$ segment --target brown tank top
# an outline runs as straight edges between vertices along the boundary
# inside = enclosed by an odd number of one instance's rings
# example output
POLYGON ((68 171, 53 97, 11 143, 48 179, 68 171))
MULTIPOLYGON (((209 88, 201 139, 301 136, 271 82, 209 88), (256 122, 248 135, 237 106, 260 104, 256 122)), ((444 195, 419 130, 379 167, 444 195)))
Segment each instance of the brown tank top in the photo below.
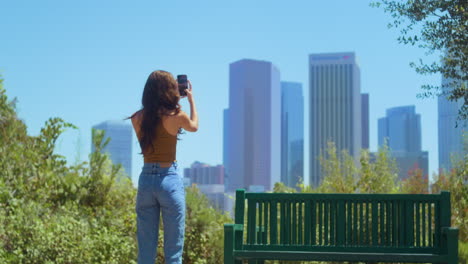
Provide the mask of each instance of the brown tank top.
MULTIPOLYGON (((164 127, 161 121, 156 127, 155 133, 155 137, 153 139, 153 149, 150 147, 143 151, 144 163, 168 162, 171 163, 176 161, 176 151, 177 137, 169 133, 164 127)), ((139 140, 141 139, 140 126, 139 118, 134 124, 134 128, 136 133, 139 140)))

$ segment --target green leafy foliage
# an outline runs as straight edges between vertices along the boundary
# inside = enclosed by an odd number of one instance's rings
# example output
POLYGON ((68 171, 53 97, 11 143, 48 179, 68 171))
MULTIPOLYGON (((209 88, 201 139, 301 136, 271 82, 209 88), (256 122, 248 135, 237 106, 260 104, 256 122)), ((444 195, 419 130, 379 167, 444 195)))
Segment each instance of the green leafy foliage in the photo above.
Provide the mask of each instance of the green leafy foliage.
POLYGON ((463 159, 456 161, 454 160, 452 164, 455 164, 454 168, 449 172, 440 172, 432 186, 432 192, 437 194, 441 190, 446 190, 450 191, 452 212, 452 225, 460 228, 459 236, 461 241, 468 243, 468 137, 465 137, 465 153, 463 159))
POLYGON ((320 186, 318 187, 317 192, 332 193, 354 193, 357 187, 357 183, 355 180, 355 176, 357 172, 353 157, 349 155, 347 150, 343 150, 338 154, 335 144, 332 142, 328 142, 328 146, 326 149, 325 154, 320 155, 320 163, 322 168, 322 172, 324 176, 323 180, 320 186))
POLYGON ((359 159, 359 168, 356 164, 355 159, 351 156, 347 150, 342 150, 338 152, 333 142, 328 142, 327 147, 324 152, 320 157, 320 161, 322 169, 323 178, 321 184, 315 189, 303 185, 302 183, 298 185, 299 190, 306 192, 331 193, 394 193, 398 191, 399 187, 396 181, 397 175, 396 160, 390 156, 390 151, 386 144, 380 148, 372 160, 368 150, 362 150, 359 159))
POLYGON ((206 196, 200 192, 196 185, 187 188, 186 197, 186 201, 189 206, 187 207, 185 241, 183 263, 192 264, 201 264, 222 263, 224 251, 224 224, 234 222, 227 213, 222 214, 210 205, 206 196))
POLYGON ((468 50, 467 46, 468 40, 468 2, 465 0, 406 0, 402 1, 388 0, 379 0, 370 4, 374 7, 382 7, 384 11, 391 14, 392 20, 388 25, 389 28, 400 28, 400 36, 397 38, 399 43, 414 45, 426 50, 426 54, 431 54, 437 51, 444 54, 440 62, 425 63, 421 58, 418 64, 413 62, 409 65, 419 74, 425 75, 439 73, 449 81, 440 86, 427 84, 422 86, 423 92, 418 96, 423 97, 430 97, 436 95, 441 95, 451 101, 462 100, 462 104, 459 110, 459 120, 466 120, 468 117, 468 50))

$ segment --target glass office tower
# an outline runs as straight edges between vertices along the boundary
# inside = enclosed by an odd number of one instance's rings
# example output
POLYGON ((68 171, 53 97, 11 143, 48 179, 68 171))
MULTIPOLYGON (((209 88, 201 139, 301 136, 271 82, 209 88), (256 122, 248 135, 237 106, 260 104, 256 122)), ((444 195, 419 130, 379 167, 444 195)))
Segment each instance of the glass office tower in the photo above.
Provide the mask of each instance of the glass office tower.
MULTIPOLYGON (((449 101, 443 96, 439 96, 438 101, 438 143, 439 165, 440 169, 450 170, 453 165, 451 159, 461 159, 466 152, 463 145, 463 135, 467 133, 467 121, 459 121, 457 126, 458 109, 460 109, 463 104, 463 99, 456 101, 449 101)), ((441 84, 446 85, 452 82, 447 79, 443 78, 441 84)))
POLYGON ((296 187, 296 186, 300 179, 304 180, 304 101, 301 83, 291 82, 281 82, 281 112, 281 182, 290 187, 296 187))
POLYGON ((422 170, 424 178, 428 179, 428 151, 422 151, 421 144, 421 116, 415 112, 415 105, 390 108, 386 112, 386 117, 380 118, 378 121, 378 142, 379 146, 383 145, 385 140, 387 140, 387 144, 393 157, 396 159, 397 166, 399 171, 398 176, 400 180, 406 179, 414 168, 418 168, 422 170))
MULTIPOLYGON (((105 136, 104 141, 108 138, 110 138, 110 142, 102 151, 109 153, 111 161, 115 164, 122 164, 122 165, 127 176, 131 178, 132 166, 132 125, 124 121, 106 121, 96 125, 92 127, 95 129, 105 130, 105 136)), ((92 150, 94 153, 94 145, 92 145, 92 150)))
POLYGON ((229 98, 229 107, 224 113, 224 156, 228 191, 232 191, 238 188, 245 188, 249 190, 260 191, 271 190, 276 182, 280 182, 281 156, 280 150, 281 114, 280 72, 271 62, 245 59, 230 63, 229 98))

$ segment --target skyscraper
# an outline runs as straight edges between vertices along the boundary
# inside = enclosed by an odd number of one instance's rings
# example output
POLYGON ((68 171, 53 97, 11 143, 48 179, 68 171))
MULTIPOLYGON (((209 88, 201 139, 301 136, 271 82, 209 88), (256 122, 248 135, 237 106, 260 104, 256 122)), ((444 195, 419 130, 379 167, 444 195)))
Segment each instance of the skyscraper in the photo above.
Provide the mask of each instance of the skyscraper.
POLYGON ((361 105, 360 82, 360 70, 354 52, 340 53, 314 54, 309 55, 309 69, 310 109, 310 130, 310 153, 309 157, 310 171, 310 184, 314 186, 318 186, 322 180, 321 169, 319 159, 321 152, 327 147, 327 141, 334 141, 338 150, 347 149, 351 155, 357 158, 361 148, 361 142, 362 138, 361 131, 361 105))
POLYGON ((386 113, 386 117, 380 118, 378 121, 378 140, 379 146, 383 145, 385 138, 389 139, 387 143, 392 152, 417 152, 421 151, 421 116, 415 113, 415 105, 410 106, 404 106, 387 109, 386 113))
MULTIPOLYGON (((122 164, 124 170, 127 176, 131 178, 132 166, 132 126, 124 121, 106 121, 96 125, 92 127, 95 129, 104 130, 105 132, 105 136, 104 141, 108 138, 110 138, 109 144, 102 151, 109 153, 111 161, 115 164, 122 164)), ((92 145, 92 150, 94 153, 94 145, 92 145)))
POLYGON ((304 100, 302 90, 302 84, 293 82, 281 82, 281 136, 281 182, 290 187, 296 187, 299 180, 299 178, 304 179, 304 100))
MULTIPOLYGON (((467 122, 459 121, 458 127, 456 125, 458 110, 463 104, 463 99, 458 100, 457 102, 449 101, 443 96, 439 96, 438 101, 438 144, 439 164, 439 168, 448 170, 448 169, 452 168, 453 164, 451 164, 451 157, 457 159, 461 158, 464 152, 463 145, 463 134, 467 132, 467 122)), ((442 82, 443 85, 447 85, 452 82, 443 77, 442 82)), ((444 89, 448 89, 448 87, 444 87, 444 89)))
POLYGON ((275 182, 280 180, 281 157, 280 150, 281 112, 280 75, 279 71, 271 62, 246 59, 230 63, 229 108, 225 111, 224 134, 224 155, 228 190, 231 191, 237 188, 248 188, 252 190, 271 190, 275 182))
POLYGON ((428 152, 421 150, 421 116, 415 112, 415 106, 401 106, 387 109, 386 116, 378 120, 378 142, 379 146, 383 145, 385 140, 387 140, 387 144, 393 157, 395 158, 399 171, 399 179, 404 179, 408 177, 410 171, 416 167, 422 170, 424 176, 427 180, 428 174, 428 152))
POLYGON ((368 93, 365 93, 361 94, 361 112, 362 132, 362 137, 361 141, 363 150, 364 149, 369 149, 369 95, 368 93))

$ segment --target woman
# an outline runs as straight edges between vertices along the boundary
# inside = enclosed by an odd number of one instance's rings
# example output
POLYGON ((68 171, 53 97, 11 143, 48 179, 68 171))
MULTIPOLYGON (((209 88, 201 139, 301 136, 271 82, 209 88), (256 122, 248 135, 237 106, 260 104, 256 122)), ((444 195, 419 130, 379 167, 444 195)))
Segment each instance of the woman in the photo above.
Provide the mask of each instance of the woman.
POLYGON ((143 108, 130 117, 141 147, 144 160, 144 165, 138 180, 138 189, 136 201, 138 253, 138 264, 154 264, 157 252, 160 211, 162 215, 164 230, 164 251, 166 264, 181 264, 184 240, 185 220, 185 192, 182 177, 179 173, 176 161, 176 151, 177 135, 181 133, 181 129, 192 132, 198 131, 198 119, 190 82, 187 91, 187 98, 190 104, 190 117, 182 110, 179 104, 180 95, 177 82, 169 72, 159 70, 151 73, 144 88, 142 102, 143 108))

